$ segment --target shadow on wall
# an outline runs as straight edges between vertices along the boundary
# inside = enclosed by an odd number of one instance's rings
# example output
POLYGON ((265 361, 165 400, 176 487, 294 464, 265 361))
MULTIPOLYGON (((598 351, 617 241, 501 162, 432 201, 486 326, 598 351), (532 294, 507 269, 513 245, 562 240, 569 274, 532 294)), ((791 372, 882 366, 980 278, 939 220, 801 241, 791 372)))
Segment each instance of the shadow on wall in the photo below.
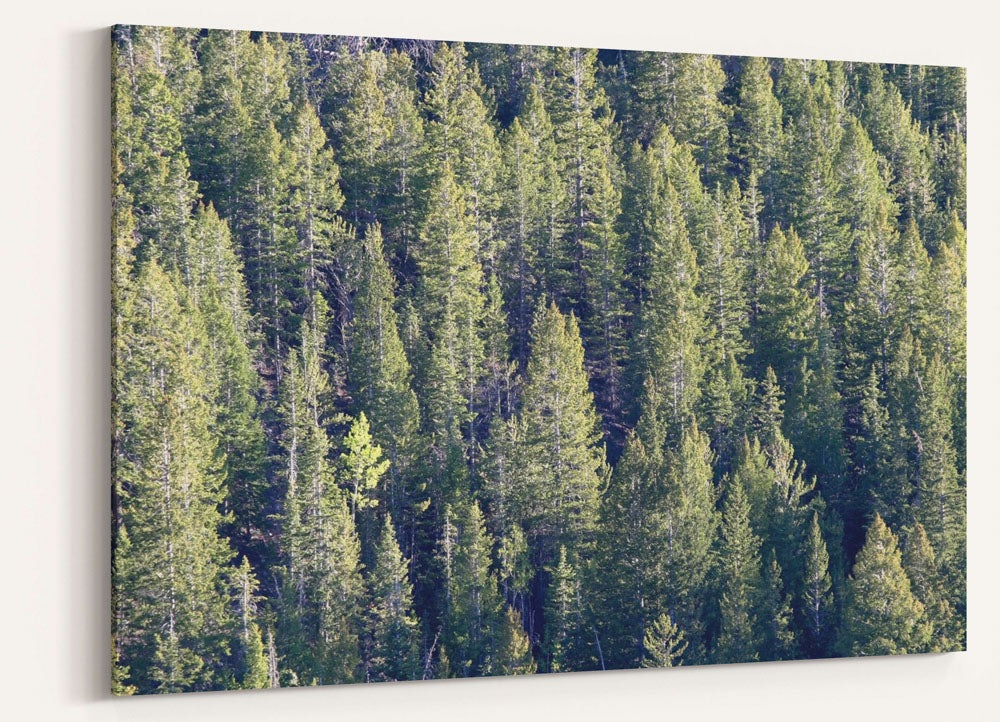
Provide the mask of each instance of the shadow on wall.
POLYGON ((61 569, 54 570, 68 580, 65 617, 49 623, 65 623, 64 649, 56 651, 67 678, 66 693, 72 701, 87 702, 110 699, 110 388, 110 28, 100 28, 69 35, 62 50, 67 66, 64 102, 68 109, 60 120, 60 141, 73 151, 65 153, 64 175, 69 213, 63 216, 64 237, 68 239, 65 278, 69 279, 67 318, 72 319, 67 345, 77 356, 60 364, 64 387, 70 390, 65 415, 57 422, 68 426, 63 437, 72 440, 64 461, 62 510, 72 546, 64 551, 61 569))

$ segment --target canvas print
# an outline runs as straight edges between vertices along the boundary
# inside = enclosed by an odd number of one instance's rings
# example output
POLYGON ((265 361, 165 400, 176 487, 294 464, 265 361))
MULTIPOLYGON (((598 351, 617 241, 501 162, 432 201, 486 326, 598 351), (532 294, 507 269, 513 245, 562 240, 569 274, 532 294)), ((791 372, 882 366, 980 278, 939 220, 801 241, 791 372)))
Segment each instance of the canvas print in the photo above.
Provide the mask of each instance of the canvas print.
POLYGON ((113 28, 112 689, 118 695, 952 651, 966 646, 966 71, 950 67, 134 26, 113 28))

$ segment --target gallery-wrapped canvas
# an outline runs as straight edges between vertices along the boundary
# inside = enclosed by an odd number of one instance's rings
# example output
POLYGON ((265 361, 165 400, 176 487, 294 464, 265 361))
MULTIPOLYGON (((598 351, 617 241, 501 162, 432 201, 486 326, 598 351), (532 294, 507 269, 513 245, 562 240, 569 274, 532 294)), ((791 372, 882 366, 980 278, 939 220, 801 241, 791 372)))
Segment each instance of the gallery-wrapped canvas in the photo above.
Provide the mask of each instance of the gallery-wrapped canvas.
POLYGON ((134 26, 113 28, 112 689, 117 695, 950 651, 965 648, 966 328, 966 73, 961 68, 134 26))

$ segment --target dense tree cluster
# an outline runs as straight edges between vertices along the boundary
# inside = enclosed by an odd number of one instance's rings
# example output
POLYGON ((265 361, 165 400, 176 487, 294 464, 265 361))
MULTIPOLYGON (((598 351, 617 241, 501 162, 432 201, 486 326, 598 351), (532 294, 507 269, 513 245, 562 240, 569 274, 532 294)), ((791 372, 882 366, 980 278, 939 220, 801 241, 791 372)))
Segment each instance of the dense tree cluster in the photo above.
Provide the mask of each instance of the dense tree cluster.
POLYGON ((226 689, 953 650, 965 645, 965 77, 962 69, 121 26, 113 34, 113 682, 116 693, 226 689))

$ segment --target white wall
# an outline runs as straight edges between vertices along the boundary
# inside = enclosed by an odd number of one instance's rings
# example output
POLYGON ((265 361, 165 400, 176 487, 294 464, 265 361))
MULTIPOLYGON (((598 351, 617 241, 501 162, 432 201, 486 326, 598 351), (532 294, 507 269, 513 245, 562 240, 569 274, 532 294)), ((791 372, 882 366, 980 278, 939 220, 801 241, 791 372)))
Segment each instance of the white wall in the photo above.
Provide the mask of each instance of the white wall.
POLYGON ((454 0, 364 0, 348 3, 295 0, 163 0, 142 9, 136 1, 20 2, 3 10, 0 194, 4 208, 0 230, 0 349, 0 499, 7 504, 0 515, 0 666, 0 713, 8 719, 83 720, 368 719, 661 719, 679 716, 703 719, 997 719, 995 686, 1000 680, 998 654, 997 476, 989 462, 996 454, 997 361, 998 271, 998 74, 995 66, 997 20, 968 1, 865 2, 830 0, 821 3, 760 1, 690 2, 675 10, 626 0, 544 2, 540 0, 496 0, 475 11, 454 0), (969 423, 969 652, 942 656, 824 661, 466 681, 455 681, 112 700, 108 696, 108 432, 109 419, 108 26, 118 22, 514 42, 968 65, 970 69, 969 423))

